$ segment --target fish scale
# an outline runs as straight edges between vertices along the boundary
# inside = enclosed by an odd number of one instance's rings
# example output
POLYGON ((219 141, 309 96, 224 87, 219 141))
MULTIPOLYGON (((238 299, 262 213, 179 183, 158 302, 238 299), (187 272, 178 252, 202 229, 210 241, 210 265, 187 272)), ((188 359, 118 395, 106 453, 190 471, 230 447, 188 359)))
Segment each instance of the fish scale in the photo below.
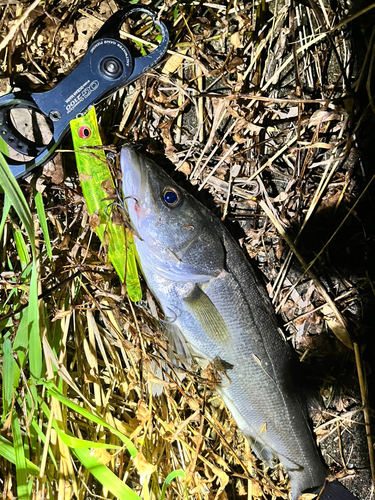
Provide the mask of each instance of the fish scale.
MULTIPOLYGON (((291 482, 292 500, 297 500, 300 494, 310 489, 322 489, 328 472, 323 464, 307 419, 305 407, 295 386, 292 351, 280 334, 268 297, 256 277, 251 266, 223 224, 192 196, 182 189, 152 161, 129 147, 123 147, 121 155, 121 164, 123 175, 123 189, 131 222, 142 239, 135 237, 139 264, 148 285, 167 317, 174 316, 173 335, 182 334, 192 354, 198 361, 207 360, 220 366, 222 382, 216 385, 216 389, 231 412, 238 426, 249 441, 255 453, 270 466, 278 459, 289 474, 291 482)), ((324 489, 320 500, 352 500, 356 498, 336 481, 324 489)))
MULTIPOLYGON (((279 457, 288 469, 295 483, 306 482, 306 467, 313 465, 314 472, 309 485, 302 484, 300 491, 324 481, 325 472, 310 432, 306 432, 307 425, 301 414, 301 405, 295 394, 290 391, 292 381, 290 376, 291 364, 290 352, 277 330, 259 293, 249 292, 251 306, 244 290, 253 291, 259 289, 250 269, 245 275, 245 286, 233 271, 225 275, 220 281, 213 279, 214 285, 211 291, 209 286, 204 290, 220 311, 232 335, 230 349, 221 351, 216 354, 235 367, 226 373, 232 383, 226 388, 217 388, 233 414, 239 414, 242 422, 239 426, 252 443, 260 458, 267 459, 279 457), (294 463, 304 469, 300 472, 291 472, 294 463), (231 301, 225 300, 226 297, 233 297, 231 301)), ((227 254, 229 260, 233 252, 239 251, 236 245, 227 254)), ((227 239, 226 251, 229 245, 227 239)), ((207 358, 210 352, 205 352, 207 358)))

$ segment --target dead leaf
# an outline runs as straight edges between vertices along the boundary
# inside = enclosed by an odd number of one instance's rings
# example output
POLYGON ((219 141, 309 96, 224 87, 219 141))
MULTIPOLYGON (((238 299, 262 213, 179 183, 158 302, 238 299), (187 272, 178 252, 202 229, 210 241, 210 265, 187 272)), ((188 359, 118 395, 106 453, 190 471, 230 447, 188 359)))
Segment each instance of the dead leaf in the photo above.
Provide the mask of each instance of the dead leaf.
POLYGON ((200 407, 200 402, 197 400, 193 398, 189 397, 187 400, 187 402, 192 411, 197 411, 200 407))
POLYGON ((160 106, 149 101, 147 101, 147 104, 151 106, 157 113, 174 118, 176 118, 184 109, 190 101, 186 98, 182 105, 177 108, 173 107, 168 108, 160 106))
POLYGON ((107 450, 103 449, 93 449, 90 454, 90 455, 95 457, 101 464, 106 465, 111 461, 113 457, 107 450))
POLYGON ((183 429, 192 422, 197 422, 199 423, 201 419, 201 411, 199 407, 195 412, 177 426, 176 427, 175 431, 169 439, 171 442, 174 441, 183 429))
POLYGON ((54 159, 46 164, 43 168, 43 176, 51 178, 51 182, 58 185, 61 184, 64 180, 64 171, 62 166, 61 157, 60 155, 57 155, 54 159))
POLYGON ((309 121, 308 127, 318 126, 325 122, 335 120, 340 120, 342 117, 338 114, 332 111, 328 110, 318 110, 314 112, 309 121))
POLYGON ((185 174, 187 178, 190 175, 193 169, 192 165, 188 162, 186 161, 181 164, 182 165, 178 168, 178 172, 179 171, 185 174))
POLYGON ((229 465, 228 464, 224 458, 217 454, 213 452, 211 452, 216 464, 221 466, 224 470, 229 471, 230 469, 229 465))
POLYGON ((274 198, 273 197, 273 202, 282 202, 286 200, 291 196, 290 194, 285 192, 281 192, 279 195, 274 198))
POLYGON ((112 180, 113 179, 109 178, 101 182, 101 187, 109 197, 115 196, 115 194, 117 198, 117 193, 115 188, 113 186, 112 180))
POLYGON ((179 161, 178 160, 178 156, 176 156, 177 150, 173 145, 172 145, 165 147, 165 156, 172 161, 175 160, 179 161))
POLYGON ((253 497, 259 498, 263 498, 263 490, 261 486, 258 481, 254 480, 250 480, 251 488, 251 493, 253 497))
MULTIPOLYGON (((172 55, 166 62, 162 71, 163 74, 169 74, 173 73, 179 68, 182 63, 184 59, 184 58, 177 55, 172 55)), ((182 54, 186 54, 189 49, 189 47, 185 48, 184 48, 177 50, 182 54)))
POLYGON ((298 145, 303 147, 303 149, 312 149, 316 148, 317 149, 333 149, 335 146, 332 144, 330 144, 322 142, 316 142, 312 144, 304 142, 300 141, 302 142, 298 142, 298 145))
POLYGON ((79 174, 79 178, 80 182, 84 182, 90 179, 92 179, 92 176, 87 174, 85 174, 81 172, 79 174))
POLYGON ((202 370, 202 376, 205 380, 208 387, 213 389, 215 386, 221 384, 222 380, 222 378, 218 372, 214 364, 215 363, 208 363, 205 369, 202 370))
POLYGON ((233 136, 233 140, 239 144, 242 144, 246 142, 249 139, 237 133, 236 132, 233 136))
POLYGON ((111 222, 116 225, 118 226, 122 226, 124 223, 124 221, 121 212, 115 207, 111 212, 111 222))
POLYGON ((171 127, 173 123, 172 119, 169 120, 159 125, 159 129, 161 129, 161 130, 163 141, 167 149, 171 147, 174 147, 174 142, 171 133, 171 127))
POLYGON ((37 191, 41 194, 45 191, 46 187, 45 183, 44 185, 45 179, 42 178, 44 177, 39 177, 36 179, 36 183, 35 186, 37 191))
POLYGON ((72 23, 64 27, 60 27, 58 34, 58 37, 60 41, 62 49, 68 46, 71 47, 74 42, 75 35, 74 32, 73 24, 72 23))
POLYGON ((95 228, 100 226, 100 217, 98 213, 96 212, 94 212, 90 217, 89 224, 92 229, 96 229, 95 228))
POLYGON ((244 64, 244 60, 242 58, 238 57, 234 57, 227 65, 227 68, 229 73, 233 72, 237 70, 238 66, 242 66, 240 65, 244 64))
POLYGON ((140 400, 142 401, 139 401, 137 410, 136 411, 136 415, 137 419, 143 422, 150 419, 151 417, 151 415, 149 407, 145 402, 146 401, 140 400))
POLYGON ((54 322, 58 320, 60 320, 64 318, 70 314, 71 314, 72 310, 68 309, 70 310, 57 310, 56 314, 55 315, 51 321, 54 322))
POLYGON ((236 32, 232 34, 230 38, 230 41, 233 46, 237 48, 243 47, 243 44, 239 32, 236 32))
POLYGON ((97 25, 90 19, 86 17, 82 17, 76 21, 76 26, 78 37, 74 44, 73 43, 72 51, 75 56, 79 56, 80 55, 87 50, 89 40, 90 40, 93 34, 97 32, 97 25))
POLYGON ((247 120, 246 118, 242 117, 243 118, 239 118, 234 129, 235 134, 236 133, 242 131, 246 129, 253 133, 253 135, 259 135, 261 131, 262 131, 264 127, 255 124, 247 120))
POLYGON ((70 236, 69 234, 65 234, 62 241, 61 242, 58 246, 59 249, 64 250, 68 250, 69 248, 70 236))
POLYGON ((129 423, 125 422, 122 421, 116 418, 114 418, 114 421, 116 429, 126 435, 130 435, 134 430, 134 429, 129 423))
POLYGON ((134 344, 131 342, 125 339, 123 339, 121 343, 124 349, 127 350, 133 350, 134 348, 134 344))
POLYGON ((156 471, 156 466, 153 465, 148 462, 140 450, 137 454, 133 459, 133 463, 137 470, 140 475, 143 476, 150 475, 156 471))
POLYGON ((220 495, 224 490, 229 481, 229 476, 222 470, 215 466, 212 466, 212 472, 218 477, 220 484, 219 490, 217 492, 215 499, 216 500, 218 499, 220 495))
POLYGON ((229 100, 225 99, 218 99, 212 98, 213 113, 214 119, 212 125, 209 138, 205 147, 205 151, 210 148, 215 139, 215 135, 218 128, 221 122, 224 118, 226 116, 226 112, 229 105, 229 100))

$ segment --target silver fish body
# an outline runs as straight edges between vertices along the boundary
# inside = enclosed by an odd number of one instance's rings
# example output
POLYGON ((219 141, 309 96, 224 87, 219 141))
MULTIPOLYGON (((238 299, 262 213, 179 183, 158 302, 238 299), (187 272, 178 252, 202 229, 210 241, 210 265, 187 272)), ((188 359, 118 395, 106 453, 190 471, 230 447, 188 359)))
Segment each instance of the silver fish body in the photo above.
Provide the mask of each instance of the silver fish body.
POLYGON ((251 266, 223 224, 192 196, 182 189, 152 161, 125 146, 121 154, 121 165, 123 173, 123 189, 131 222, 142 240, 134 237, 141 269, 147 283, 167 317, 175 316, 174 326, 178 327, 194 355, 215 363, 223 368, 222 382, 216 388, 257 455, 270 465, 278 459, 290 475, 293 500, 306 490, 322 486, 326 477, 326 470, 322 462, 293 378, 291 350, 278 331, 273 312, 264 290, 257 280, 251 266))

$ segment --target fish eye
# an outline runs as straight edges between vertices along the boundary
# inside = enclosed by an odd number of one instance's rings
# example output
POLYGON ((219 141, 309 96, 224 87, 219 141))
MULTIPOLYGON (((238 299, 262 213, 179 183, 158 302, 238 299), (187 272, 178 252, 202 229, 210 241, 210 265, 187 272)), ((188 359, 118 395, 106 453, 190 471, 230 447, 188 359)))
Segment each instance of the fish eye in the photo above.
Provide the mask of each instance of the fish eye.
POLYGON ((180 191, 174 187, 169 186, 163 189, 163 200, 165 204, 166 205, 171 208, 175 208, 179 206, 180 206, 182 199, 180 191))

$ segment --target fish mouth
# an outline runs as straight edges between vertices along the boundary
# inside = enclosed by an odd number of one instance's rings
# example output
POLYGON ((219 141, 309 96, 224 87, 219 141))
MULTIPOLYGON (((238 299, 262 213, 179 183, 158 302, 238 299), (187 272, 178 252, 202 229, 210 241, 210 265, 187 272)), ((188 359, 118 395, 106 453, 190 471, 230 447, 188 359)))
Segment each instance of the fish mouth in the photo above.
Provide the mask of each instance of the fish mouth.
POLYGON ((126 199, 132 197, 138 200, 140 196, 140 191, 143 184, 144 186, 144 179, 142 179, 143 175, 142 176, 143 170, 141 166, 140 159, 139 155, 134 151, 134 149, 128 146, 124 146, 121 150, 120 163, 122 172, 123 180, 123 192, 126 199))
MULTIPOLYGON (((156 227, 159 217, 159 210, 150 189, 149 170, 146 159, 143 155, 139 154, 130 146, 123 146, 121 152, 120 161, 123 178, 123 192, 127 210, 131 223, 138 234, 136 234, 139 239, 146 242, 149 256, 144 255, 144 259, 150 259, 150 255, 153 259, 153 266, 157 267, 156 263, 160 260, 157 252, 160 248, 164 249, 165 255, 175 263, 180 263, 181 259, 174 251, 164 244, 158 236, 156 227)), ((160 267, 161 272, 164 267, 160 267)))
POLYGON ((151 193, 149 187, 148 169, 144 157, 136 152, 131 146, 124 146, 121 151, 120 161, 122 173, 123 192, 126 203, 128 214, 132 222, 136 224, 141 218, 147 218, 156 215, 151 213, 150 207, 155 208, 151 198, 151 193))
POLYGON ((121 151, 120 161, 122 173, 123 192, 127 213, 131 223, 140 236, 140 239, 146 239, 155 238, 154 229, 158 219, 158 209, 155 203, 150 189, 149 172, 145 157, 129 146, 124 146, 121 151))

